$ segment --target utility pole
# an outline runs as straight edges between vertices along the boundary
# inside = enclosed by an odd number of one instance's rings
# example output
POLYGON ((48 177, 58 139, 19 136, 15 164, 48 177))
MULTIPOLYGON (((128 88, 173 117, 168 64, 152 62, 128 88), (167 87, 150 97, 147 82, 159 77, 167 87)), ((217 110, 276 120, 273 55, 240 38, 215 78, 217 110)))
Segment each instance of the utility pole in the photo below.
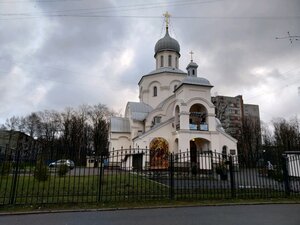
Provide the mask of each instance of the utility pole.
POLYGON ((279 39, 289 39, 289 40, 292 45, 293 41, 299 41, 300 40, 300 36, 294 35, 290 35, 290 32, 289 31, 287 32, 288 36, 278 37, 274 38, 278 40, 279 39))

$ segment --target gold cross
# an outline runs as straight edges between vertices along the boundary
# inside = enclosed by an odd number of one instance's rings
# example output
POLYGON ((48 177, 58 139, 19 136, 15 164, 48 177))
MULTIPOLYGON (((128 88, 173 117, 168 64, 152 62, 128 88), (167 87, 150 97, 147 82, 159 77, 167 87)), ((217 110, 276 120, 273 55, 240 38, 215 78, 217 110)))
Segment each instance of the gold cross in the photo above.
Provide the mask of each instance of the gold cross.
POLYGON ((170 26, 169 25, 171 15, 166 11, 167 12, 162 15, 165 17, 166 27, 170 26))
POLYGON ((192 54, 191 55, 191 61, 193 61, 193 56, 194 52, 192 51, 188 53, 192 54))

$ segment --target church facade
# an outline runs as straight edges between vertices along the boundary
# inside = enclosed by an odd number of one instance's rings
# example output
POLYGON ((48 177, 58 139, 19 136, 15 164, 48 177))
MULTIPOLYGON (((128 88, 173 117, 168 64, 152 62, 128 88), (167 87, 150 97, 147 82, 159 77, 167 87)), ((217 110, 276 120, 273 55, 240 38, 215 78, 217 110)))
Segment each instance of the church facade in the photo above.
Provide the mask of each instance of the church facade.
POLYGON ((126 108, 124 117, 112 117, 110 122, 109 137, 109 151, 111 152, 117 149, 149 149, 151 155, 151 151, 160 151, 165 154, 185 152, 195 157, 198 153, 216 152, 225 154, 237 154, 237 140, 232 137, 224 131, 220 122, 215 115, 215 107, 211 100, 211 88, 213 87, 209 81, 202 77, 198 77, 197 72, 198 65, 192 59, 186 68, 186 72, 179 69, 180 49, 179 43, 169 35, 167 23, 165 36, 156 42, 154 57, 156 61, 156 67, 154 71, 142 76, 138 83, 139 87, 139 102, 128 102, 126 108))

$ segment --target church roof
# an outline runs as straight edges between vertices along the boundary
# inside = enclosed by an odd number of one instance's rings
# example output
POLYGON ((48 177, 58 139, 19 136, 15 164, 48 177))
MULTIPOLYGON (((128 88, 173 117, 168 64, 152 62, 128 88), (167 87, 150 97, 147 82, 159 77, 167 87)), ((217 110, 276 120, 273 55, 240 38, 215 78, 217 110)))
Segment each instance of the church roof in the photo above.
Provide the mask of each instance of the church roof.
POLYGON ((223 128, 221 123, 219 119, 215 117, 216 124, 216 128, 221 130, 225 132, 224 128, 223 128))
POLYGON ((128 118, 116 117, 111 117, 110 122, 110 128, 111 132, 129 133, 130 133, 130 125, 129 120, 128 118))
POLYGON ((184 78, 178 87, 178 88, 184 84, 195 85, 200 86, 204 86, 213 87, 207 79, 200 77, 196 77, 188 76, 184 78))
POLYGON ((157 42, 155 46, 155 55, 160 52, 168 50, 170 51, 174 51, 180 54, 180 46, 177 40, 176 40, 169 35, 168 29, 167 27, 165 36, 159 40, 157 42))
POLYGON ((198 64, 192 61, 187 65, 186 69, 187 68, 188 70, 189 67, 193 67, 197 68, 198 66, 198 64))
POLYGON ((175 94, 174 94, 170 96, 161 102, 156 108, 156 109, 160 108, 164 106, 166 102, 168 102, 170 99, 175 97, 175 94))
POLYGON ((138 83, 139 84, 140 84, 144 77, 145 77, 158 74, 163 73, 172 73, 181 75, 185 76, 188 74, 183 71, 179 69, 170 67, 163 67, 156 69, 145 75, 143 75, 138 83))
POLYGON ((129 106, 131 113, 131 117, 133 120, 142 121, 146 118, 149 113, 150 112, 154 109, 153 108, 147 104, 146 104, 142 102, 129 102, 128 101, 127 106, 129 106))
POLYGON ((152 71, 148 74, 146 75, 150 75, 154 74, 167 72, 172 73, 177 73, 186 74, 185 72, 177 68, 167 67, 161 67, 157 69, 152 71))

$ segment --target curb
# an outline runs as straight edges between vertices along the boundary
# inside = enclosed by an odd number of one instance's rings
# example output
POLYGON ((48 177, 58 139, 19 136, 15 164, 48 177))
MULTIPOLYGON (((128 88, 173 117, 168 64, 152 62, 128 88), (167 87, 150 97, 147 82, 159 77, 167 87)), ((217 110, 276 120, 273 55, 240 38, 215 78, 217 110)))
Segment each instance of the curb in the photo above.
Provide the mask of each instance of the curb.
POLYGON ((60 209, 54 210, 43 210, 39 211, 37 210, 33 211, 15 212, 6 212, 0 213, 0 216, 9 216, 28 215, 41 214, 60 213, 64 213, 85 212, 103 212, 108 211, 139 210, 154 209, 175 208, 180 208, 201 207, 213 207, 234 206, 259 205, 269 205, 290 204, 300 204, 300 201, 296 201, 278 202, 266 201, 268 202, 256 202, 234 203, 220 203, 204 204, 198 203, 200 204, 174 205, 150 206, 132 207, 124 207, 102 208, 98 208, 76 209, 69 209, 63 210, 65 209, 59 210, 60 209))

